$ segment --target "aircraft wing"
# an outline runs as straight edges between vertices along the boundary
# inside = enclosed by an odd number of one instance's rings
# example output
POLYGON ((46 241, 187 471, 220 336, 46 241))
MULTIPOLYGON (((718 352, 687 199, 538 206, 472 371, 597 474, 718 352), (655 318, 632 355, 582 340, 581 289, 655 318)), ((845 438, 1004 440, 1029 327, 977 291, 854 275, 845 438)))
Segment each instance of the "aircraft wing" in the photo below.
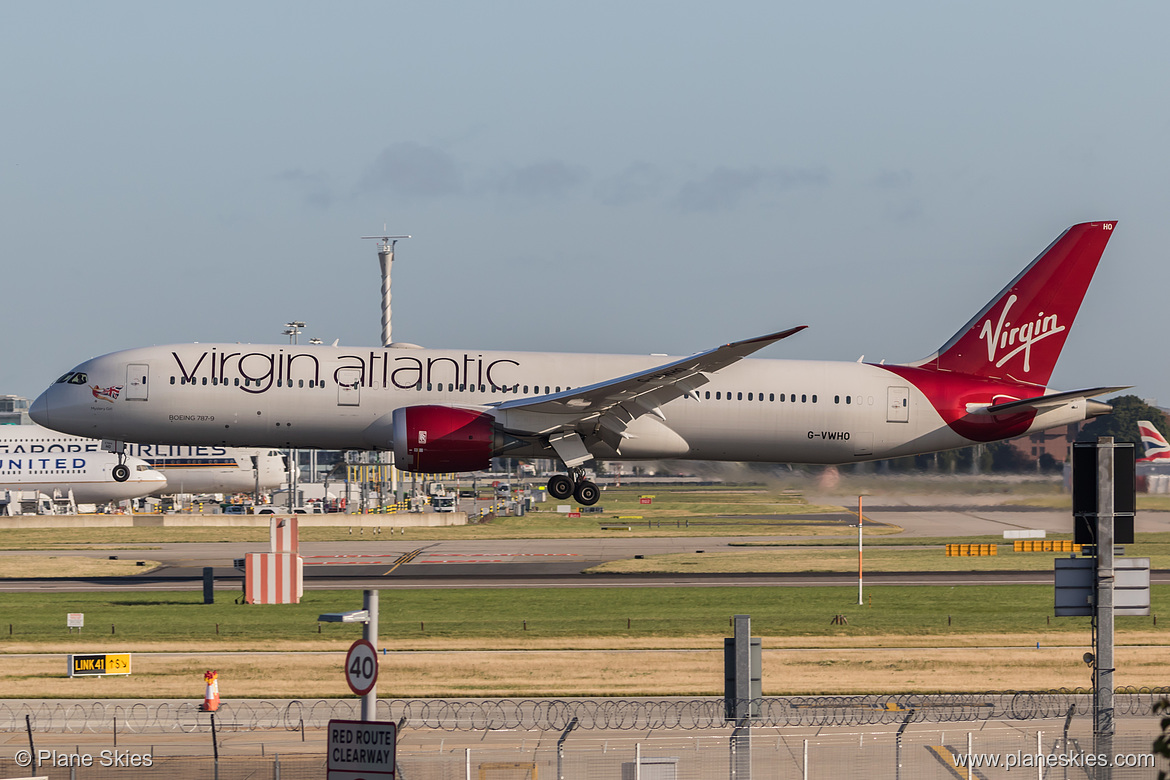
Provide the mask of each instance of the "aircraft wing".
POLYGON ((1016 400, 968 410, 972 413, 978 414, 997 415, 1016 413, 1030 410, 1040 412, 1053 407, 1062 405, 1075 398, 1083 398, 1087 399, 1097 396, 1129 389, 1130 385, 1120 387, 1102 387, 1056 393, 1027 399, 1016 400))
MULTIPOLYGON (((636 373, 558 393, 505 401, 494 405, 500 420, 508 432, 518 436, 548 436, 555 449, 563 458, 570 452, 562 440, 567 436, 581 443, 575 432, 582 428, 596 432, 616 447, 629 423, 642 415, 651 414, 665 419, 659 408, 670 401, 692 392, 709 381, 709 374, 719 371, 767 346, 803 330, 806 326, 799 326, 784 331, 728 344, 636 373)), ((580 461, 586 458, 569 454, 569 459, 580 461)), ((573 449, 580 455, 581 446, 573 449)))

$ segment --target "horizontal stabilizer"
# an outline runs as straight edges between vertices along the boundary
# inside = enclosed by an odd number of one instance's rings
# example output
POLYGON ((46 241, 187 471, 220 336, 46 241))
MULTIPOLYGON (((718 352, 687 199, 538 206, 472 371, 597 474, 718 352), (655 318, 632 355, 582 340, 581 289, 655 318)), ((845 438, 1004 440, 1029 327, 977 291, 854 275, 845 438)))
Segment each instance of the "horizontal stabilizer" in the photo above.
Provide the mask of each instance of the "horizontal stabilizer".
POLYGON ((1129 389, 1130 385, 1119 387, 1101 387, 1055 393, 1032 398, 1016 400, 985 406, 969 406, 968 411, 972 414, 999 415, 1033 411, 1039 412, 1065 404, 1072 400, 1079 398, 1089 399, 1097 396, 1129 389))

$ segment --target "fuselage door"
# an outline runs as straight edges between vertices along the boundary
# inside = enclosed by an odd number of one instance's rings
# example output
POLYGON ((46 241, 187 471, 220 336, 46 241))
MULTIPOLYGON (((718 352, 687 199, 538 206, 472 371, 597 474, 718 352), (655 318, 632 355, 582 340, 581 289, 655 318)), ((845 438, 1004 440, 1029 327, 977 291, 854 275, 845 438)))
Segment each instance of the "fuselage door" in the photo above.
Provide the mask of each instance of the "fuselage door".
POLYGON ((143 401, 148 400, 148 384, 149 366, 145 364, 129 364, 127 367, 126 392, 125 396, 126 400, 143 401))
POLYGON ((907 387, 888 387, 887 422, 895 422, 904 423, 909 422, 909 391, 907 387))
POLYGON ((338 386, 338 406, 360 406, 360 391, 362 376, 362 368, 339 368, 336 375, 338 386))

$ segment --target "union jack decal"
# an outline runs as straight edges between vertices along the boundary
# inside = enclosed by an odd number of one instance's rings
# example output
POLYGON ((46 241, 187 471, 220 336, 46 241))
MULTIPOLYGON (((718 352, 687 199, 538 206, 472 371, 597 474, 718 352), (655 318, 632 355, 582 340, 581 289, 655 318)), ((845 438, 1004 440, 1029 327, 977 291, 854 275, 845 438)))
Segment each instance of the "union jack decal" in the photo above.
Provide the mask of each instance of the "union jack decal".
POLYGON ((99 385, 95 385, 90 388, 95 399, 103 400, 112 403, 118 398, 123 386, 111 386, 103 389, 99 385))

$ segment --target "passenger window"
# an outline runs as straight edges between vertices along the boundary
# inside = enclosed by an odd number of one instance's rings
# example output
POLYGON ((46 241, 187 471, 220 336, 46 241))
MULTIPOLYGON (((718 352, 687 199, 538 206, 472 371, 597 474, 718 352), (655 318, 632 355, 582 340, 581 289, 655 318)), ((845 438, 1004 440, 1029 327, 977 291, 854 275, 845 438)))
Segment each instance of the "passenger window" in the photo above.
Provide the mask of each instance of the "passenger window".
POLYGON ((174 385, 175 384, 175 380, 176 378, 172 375, 170 378, 170 384, 174 385))
POLYGON ((801 396, 801 402, 806 404, 807 400, 807 395, 803 394, 801 396))
MULTIPOLYGON (((769 397, 769 401, 775 401, 775 394, 770 392, 769 397)), ((783 398, 780 399, 783 400, 783 398)))
POLYGON ((749 401, 753 400, 753 393, 749 392, 748 395, 748 399, 749 401))
POLYGON ((721 391, 717 391, 716 394, 716 400, 721 400, 721 391))
POLYGON ((742 392, 738 392, 737 395, 737 400, 743 400, 743 394, 742 392))

